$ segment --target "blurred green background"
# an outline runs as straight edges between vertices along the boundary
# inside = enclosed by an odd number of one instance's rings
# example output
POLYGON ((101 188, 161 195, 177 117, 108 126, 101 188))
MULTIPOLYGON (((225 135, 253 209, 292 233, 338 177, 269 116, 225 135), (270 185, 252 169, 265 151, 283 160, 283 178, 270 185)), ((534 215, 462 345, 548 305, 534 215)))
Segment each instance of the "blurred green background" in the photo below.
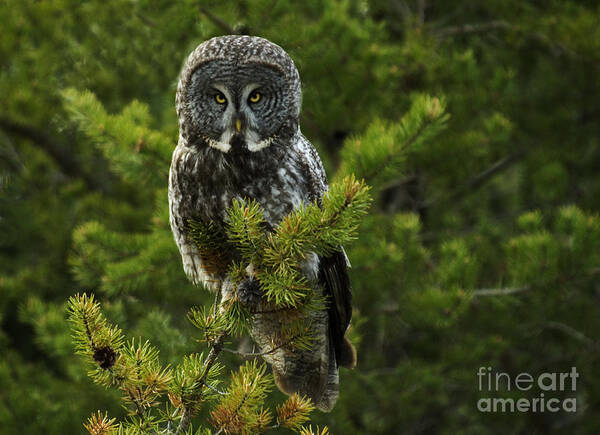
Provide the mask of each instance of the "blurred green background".
MULTIPOLYGON (((162 361, 172 363, 199 347, 184 314, 190 306, 209 302, 208 293, 187 283, 169 230, 166 190, 170 153, 178 140, 174 98, 178 74, 188 53, 209 37, 235 32, 263 36, 283 46, 295 61, 303 82, 302 130, 318 148, 330 175, 343 163, 343 145, 360 141, 386 144, 395 142, 387 127, 399 121, 420 93, 444 99, 450 117, 444 130, 403 151, 403 157, 382 180, 373 178, 375 202, 356 242, 347 249, 351 261, 355 311, 351 335, 358 345, 359 363, 354 371, 341 371, 341 396, 332 414, 315 413, 313 422, 328 425, 332 433, 481 434, 600 433, 600 217, 600 6, 594 1, 305 0, 171 1, 2 0, 0 4, 0 428, 2 434, 83 434, 83 421, 97 408, 122 418, 118 394, 92 384, 81 361, 74 354, 65 314, 66 298, 79 291, 94 292, 110 318, 131 337, 145 337, 160 348, 162 361), (576 391, 545 392, 546 397, 576 397, 577 412, 479 412, 476 405, 482 397, 537 398, 541 389, 479 391, 477 373, 479 366, 510 374, 579 371, 576 391)), ((233 369, 240 361, 230 355, 225 360, 233 369)))

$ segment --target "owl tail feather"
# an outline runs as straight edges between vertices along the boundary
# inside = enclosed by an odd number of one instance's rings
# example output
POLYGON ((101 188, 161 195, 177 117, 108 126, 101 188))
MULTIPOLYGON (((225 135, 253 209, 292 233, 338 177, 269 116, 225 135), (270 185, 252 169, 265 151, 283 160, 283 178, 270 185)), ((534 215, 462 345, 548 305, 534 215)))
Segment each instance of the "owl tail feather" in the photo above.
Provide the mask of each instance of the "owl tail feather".
MULTIPOLYGON (((339 392, 339 381, 338 364, 336 360, 335 350, 329 341, 328 352, 317 366, 305 367, 301 374, 292 372, 282 373, 277 370, 276 366, 272 366, 275 381, 279 389, 288 395, 296 393, 309 397, 314 405, 320 410, 324 412, 330 412, 333 408, 337 400, 339 392)), ((351 344, 347 342, 350 347, 349 351, 354 349, 351 344)), ((354 362, 356 360, 354 352, 354 362)), ((299 363, 298 367, 303 366, 299 363)))
POLYGON ((357 361, 357 353, 355 348, 352 344, 348 339, 349 338, 344 337, 341 345, 339 350, 338 361, 338 365, 346 368, 351 369, 355 368, 357 361))
POLYGON ((330 412, 333 408, 337 400, 339 393, 339 378, 338 365, 335 356, 335 351, 331 345, 330 350, 328 369, 327 382, 325 389, 319 399, 313 399, 315 406, 320 410, 324 412, 330 412))
POLYGON ((338 359, 336 359, 336 353, 330 337, 329 342, 330 346, 328 367, 327 384, 321 396, 318 400, 312 399, 318 409, 325 412, 330 412, 333 408, 337 400, 339 393, 339 374, 338 367, 341 366, 352 370, 356 366, 357 360, 357 355, 356 350, 350 341, 345 336, 342 345, 338 352, 338 359))

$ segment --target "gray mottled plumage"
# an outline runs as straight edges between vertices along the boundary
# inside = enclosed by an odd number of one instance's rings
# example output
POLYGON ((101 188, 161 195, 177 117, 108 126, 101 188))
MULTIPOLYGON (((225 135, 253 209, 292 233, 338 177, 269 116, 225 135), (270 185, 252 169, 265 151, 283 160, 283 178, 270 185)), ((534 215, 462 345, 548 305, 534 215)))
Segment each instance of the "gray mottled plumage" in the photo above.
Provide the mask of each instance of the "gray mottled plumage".
MULTIPOLYGON (((185 272, 194 283, 228 294, 227 264, 217 265, 203 258, 189 237, 188 223, 190 219, 224 225, 226 211, 234 198, 256 199, 264 209, 267 225, 273 229, 285 215, 303 203, 318 201, 327 189, 325 172, 316 150, 300 132, 299 119, 301 100, 300 79, 294 63, 282 48, 262 38, 245 36, 225 36, 211 39, 198 46, 189 56, 180 77, 177 91, 176 104, 180 128, 179 142, 173 154, 169 180, 170 222, 177 245, 181 253, 185 272)), ((351 315, 351 297, 346 257, 341 248, 339 252, 325 259, 312 254, 302 269, 318 291, 324 291, 328 298, 328 309, 309 313, 308 318, 315 337, 311 351, 301 351, 290 346, 276 346, 276 336, 282 328, 282 317, 266 313, 254 315, 251 335, 272 367, 278 386, 286 393, 298 392, 309 396, 320 409, 328 411, 334 406, 338 393, 338 365, 353 366, 355 362, 354 348, 344 337, 351 315)))

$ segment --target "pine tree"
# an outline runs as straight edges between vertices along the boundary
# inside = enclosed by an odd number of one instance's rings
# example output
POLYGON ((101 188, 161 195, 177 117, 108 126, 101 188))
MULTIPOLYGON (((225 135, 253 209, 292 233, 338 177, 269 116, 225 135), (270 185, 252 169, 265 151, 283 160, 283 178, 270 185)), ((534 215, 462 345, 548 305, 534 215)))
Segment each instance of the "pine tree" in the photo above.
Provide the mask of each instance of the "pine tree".
MULTIPOLYGON (((226 392, 219 391, 219 376, 224 369, 217 360, 228 336, 247 332, 252 322, 252 313, 234 291, 233 297, 220 301, 218 292, 211 309, 192 308, 188 315, 193 325, 199 328, 210 349, 206 355, 194 353, 183 357, 183 361, 173 369, 161 366, 156 348, 140 339, 125 342, 122 331, 115 325, 108 324, 93 296, 79 295, 70 298, 68 310, 77 350, 93 368, 88 374, 95 382, 106 387, 114 386, 123 393, 122 399, 129 410, 129 419, 118 424, 99 412, 91 416, 85 426, 91 434, 138 431, 142 433, 187 433, 191 429, 190 420, 208 403, 217 401, 209 419, 217 430, 227 433, 258 433, 284 426, 299 431, 314 407, 307 398, 293 395, 277 409, 277 423, 273 425, 271 411, 263 406, 272 383, 264 363, 248 362, 232 375, 226 392), (168 396, 169 401, 164 410, 158 410, 168 396)), ((200 252, 207 257, 216 253, 215 243, 221 240, 220 251, 237 249, 242 255, 243 264, 232 263, 228 276, 236 287, 244 279, 246 267, 252 263, 256 277, 264 287, 264 306, 281 311, 289 319, 280 340, 297 348, 309 349, 312 338, 299 313, 308 310, 325 309, 325 302, 314 294, 300 271, 303 261, 309 253, 328 254, 355 238, 360 218, 365 214, 370 201, 367 186, 347 176, 342 183, 333 185, 319 204, 314 203, 296 210, 283 219, 273 233, 265 234, 263 230, 263 214, 257 202, 234 201, 228 212, 227 234, 223 238, 215 237, 214 225, 194 223, 195 239, 200 252)), ((106 117, 102 111, 96 111, 86 122, 96 123, 95 116, 106 117)))
MULTIPOLYGON (((600 150, 598 142, 599 8, 591 2, 435 1, 289 1, 251 0, 240 2, 55 1, 39 2, 8 0, 0 5, 0 96, 0 376, 0 421, 3 433, 100 433, 138 419, 135 400, 145 406, 158 393, 175 413, 179 398, 195 394, 193 380, 211 352, 191 338, 214 342, 225 325, 216 317, 208 319, 214 299, 185 280, 167 222, 166 192, 168 160, 178 135, 173 103, 174 85, 184 57, 201 41, 219 34, 242 33, 264 36, 283 46, 297 63, 303 83, 302 129, 323 155, 328 174, 338 187, 351 172, 370 186, 373 203, 348 251, 355 308, 350 334, 359 351, 358 368, 341 372, 341 396, 332 414, 312 413, 300 433, 564 433, 593 433, 597 430, 600 387, 596 373, 599 322, 597 297, 600 181, 597 175, 600 150), (476 370, 484 365, 512 375, 579 369, 577 413, 479 413, 476 370), (85 371, 112 363, 111 343, 103 333, 82 358, 73 358, 71 331, 65 316, 68 296, 86 294, 88 309, 99 300, 106 327, 117 324, 125 333, 113 366, 124 370, 140 351, 152 387, 141 377, 114 389, 93 384, 85 371), (143 395, 128 399, 132 417, 120 406, 123 393, 138 386, 143 395), (173 396, 168 389, 177 372, 191 382, 173 396)), ((243 410, 256 426, 283 424, 302 399, 289 402, 273 388, 261 406, 243 410)), ((243 385, 245 373, 262 371, 260 364, 248 367, 238 354, 222 350, 217 361, 225 368, 208 383, 223 394, 233 385, 243 385)), ((202 391, 216 400, 199 410, 193 426, 215 423, 239 424, 226 413, 234 402, 218 407, 222 395, 206 387, 202 391)), ((273 286, 274 301, 295 301, 304 294, 300 285, 290 299, 273 286)), ((235 350, 239 331, 235 331, 225 349, 235 350)), ((517 397, 515 391, 500 390, 493 397, 517 397)), ((171 415, 151 414, 164 427, 171 415)), ((534 399, 541 391, 532 389, 523 396, 534 399)))

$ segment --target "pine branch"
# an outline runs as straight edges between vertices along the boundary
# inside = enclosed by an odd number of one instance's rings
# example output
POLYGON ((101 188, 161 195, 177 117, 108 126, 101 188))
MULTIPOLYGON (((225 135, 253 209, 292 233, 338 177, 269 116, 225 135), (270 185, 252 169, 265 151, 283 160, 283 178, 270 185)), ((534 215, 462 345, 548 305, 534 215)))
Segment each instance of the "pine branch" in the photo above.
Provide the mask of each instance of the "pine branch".
POLYGON ((243 352, 232 349, 224 348, 222 350, 230 353, 245 357, 255 357, 268 355, 273 353, 282 348, 293 344, 297 340, 303 336, 299 334, 286 341, 272 348, 268 351, 262 352, 243 352))
POLYGON ((496 296, 500 296, 516 294, 532 290, 532 286, 526 286, 522 287, 497 288, 489 289, 478 289, 473 291, 473 296, 475 297, 496 296))
POLYGON ((445 38, 458 35, 473 33, 478 33, 487 32, 491 30, 504 29, 514 29, 518 27, 503 20, 495 20, 485 23, 465 24, 445 27, 434 32, 435 36, 439 38, 445 38))
POLYGON ((231 383, 228 389, 229 394, 221 400, 219 404, 211 413, 211 423, 220 430, 227 433, 246 433, 250 427, 264 426, 269 418, 269 414, 264 412, 261 406, 267 394, 271 389, 272 380, 266 374, 266 364, 257 366, 255 361, 248 362, 232 375, 231 383))
POLYGON ((44 131, 32 126, 20 123, 4 117, 0 117, 0 128, 9 133, 14 134, 29 139, 32 144, 44 150, 57 164, 63 173, 69 177, 82 179, 90 189, 106 192, 107 188, 102 182, 101 178, 97 174, 91 175, 82 170, 82 164, 77 159, 68 145, 59 143, 52 137, 44 131))
MULTIPOLYGON (((68 310, 77 352, 85 357, 94 368, 90 375, 94 381, 108 387, 113 385, 123 392, 123 401, 130 406, 130 414, 136 417, 141 427, 149 428, 157 424, 150 412, 157 404, 156 399, 166 392, 168 386, 171 382, 171 371, 169 367, 161 368, 158 358, 158 350, 150 345, 149 341, 143 342, 134 340, 124 345, 122 331, 115 326, 109 325, 101 312, 99 304, 94 301, 94 297, 83 294, 69 298, 68 310)), ((93 417, 88 423, 92 429, 101 427, 103 423, 99 417, 93 417)))
POLYGON ((108 114, 95 95, 88 91, 80 92, 73 89, 67 89, 61 93, 71 120, 96 144, 115 172, 121 175, 124 179, 137 182, 144 181, 162 187, 163 177, 155 175, 160 174, 166 177, 168 173, 167 169, 171 154, 170 139, 160 132, 149 128, 150 120, 149 107, 135 100, 123 109, 120 114, 114 115, 108 114))
POLYGON ((90 363, 98 365, 100 369, 107 370, 113 367, 117 359, 124 340, 121 330, 116 327, 109 326, 101 312, 99 304, 95 301, 93 295, 89 296, 83 294, 69 298, 68 305, 69 321, 71 322, 73 334, 72 336, 76 345, 76 352, 87 357, 90 363))
POLYGON ((306 427, 302 427, 299 432, 300 435, 329 435, 331 434, 327 426, 324 426, 322 429, 318 426, 317 425, 316 430, 311 427, 313 426, 310 426, 306 427))
POLYGON ((417 130, 413 134, 407 138, 398 150, 394 150, 393 154, 388 155, 388 157, 377 165, 369 170, 369 171, 362 175, 366 180, 370 180, 374 178, 380 174, 392 161, 405 151, 412 146, 428 127, 434 122, 434 118, 427 118, 424 122, 419 125, 417 130))
POLYGON ((212 222, 205 223, 199 220, 190 220, 188 223, 191 238, 198 248, 202 261, 203 267, 209 272, 218 274, 223 272, 223 266, 232 263, 232 252, 234 252, 234 248, 229 242, 225 233, 212 222))
POLYGON ((206 8, 200 6, 199 11, 204 15, 219 28, 225 32, 223 33, 232 35, 236 33, 235 29, 231 26, 225 21, 217 16, 213 14, 206 8))
POLYGON ((421 210, 440 204, 455 203, 464 197, 472 194, 482 187, 496 176, 512 167, 515 164, 521 161, 525 156, 529 150, 523 149, 512 153, 512 154, 496 162, 478 174, 474 176, 461 186, 456 189, 445 196, 432 199, 423 203, 417 207, 421 210))
MULTIPOLYGON (((330 253, 355 237, 360 219, 366 212, 370 202, 367 185, 348 176, 343 182, 333 184, 319 205, 311 204, 294 211, 271 233, 266 231, 262 210, 257 202, 235 201, 229 211, 226 236, 215 235, 215 227, 201 223, 190 223, 194 228, 196 242, 201 250, 209 248, 216 252, 227 246, 235 246, 247 263, 232 263, 228 269, 233 288, 231 296, 221 302, 218 293, 211 311, 193 308, 188 316, 192 323, 203 331, 205 339, 210 344, 210 351, 205 359, 200 355, 190 355, 171 373, 171 369, 160 369, 157 350, 146 343, 132 341, 123 347, 120 330, 107 325, 96 302, 84 296, 73 298, 70 308, 80 350, 95 362, 97 369, 93 376, 97 382, 107 385, 116 385, 124 394, 123 400, 129 405, 136 425, 149 429, 156 428, 158 423, 153 414, 159 395, 166 392, 179 417, 177 428, 171 429, 172 415, 164 414, 163 421, 167 422, 167 433, 179 435, 190 430, 191 420, 206 400, 221 396, 220 404, 211 413, 213 422, 224 432, 266 429, 272 418, 269 410, 259 409, 272 384, 265 375, 265 366, 247 365, 235 374, 227 391, 220 391, 216 377, 221 366, 216 362, 227 336, 246 327, 253 313, 241 303, 237 288, 250 277, 260 280, 262 286, 269 288, 269 280, 276 290, 275 305, 267 303, 255 311, 285 316, 286 322, 273 340, 273 347, 258 355, 265 356, 287 346, 308 350, 312 339, 312 332, 307 312, 324 309, 325 301, 321 294, 309 284, 301 269, 309 255, 330 253), (294 310, 277 310, 278 304, 294 310)), ((300 399, 288 404, 279 420, 282 426, 298 428, 311 409, 300 399)))
POLYGON ((113 433, 116 429, 115 418, 109 419, 106 413, 104 415, 99 411, 96 413, 91 415, 87 422, 84 426, 88 432, 92 435, 108 435, 113 433))
POLYGON ((277 422, 278 426, 288 428, 297 431, 301 429, 301 425, 309 420, 309 415, 315 408, 308 397, 302 397, 298 394, 294 392, 283 405, 277 407, 277 422))
MULTIPOLYGON (((202 375, 199 380, 200 388, 205 385, 210 371, 212 367, 216 362, 217 357, 221 351, 226 337, 226 333, 222 333, 213 343, 210 351, 204 363, 202 370, 202 375)), ((174 434, 177 435, 185 433, 187 431, 194 413, 192 408, 182 403, 183 407, 183 412, 178 426, 174 434)), ((199 393, 198 402, 202 397, 202 388, 199 393)))
POLYGON ((334 183, 322 199, 321 205, 313 204, 296 209, 283 219, 268 238, 262 257, 262 268, 255 272, 261 282, 267 301, 274 302, 275 307, 298 306, 309 297, 311 287, 301 272, 301 266, 311 252, 321 255, 327 255, 339 250, 341 245, 347 244, 355 237, 360 220, 370 205, 369 187, 362 181, 358 181, 352 175, 341 182, 334 183))
POLYGON ((597 342, 591 339, 581 332, 563 323, 554 321, 548 321, 542 325, 546 328, 557 330, 582 343, 589 347, 597 350, 600 349, 600 343, 597 342))
MULTIPOLYGON (((298 208, 285 217, 272 233, 267 233, 262 209, 256 201, 234 200, 228 211, 226 232, 229 240, 229 246, 233 246, 242 255, 244 262, 253 269, 252 278, 257 278, 263 291, 266 302, 274 305, 274 309, 281 308, 298 307, 309 301, 314 294, 311 286, 302 272, 302 266, 310 254, 326 255, 339 250, 341 245, 349 242, 355 237, 360 219, 366 212, 370 203, 369 189, 363 181, 359 182, 353 177, 347 177, 340 182, 334 183, 322 199, 320 206, 315 203, 298 208)), ((234 264, 229 273, 231 281, 239 285, 246 277, 246 268, 241 265, 234 264)), ((199 250, 206 249, 207 243, 200 243, 199 250)), ((270 311, 263 307, 258 311, 270 311)), ((317 304, 318 300, 313 298, 312 302, 317 304)), ((231 299, 231 304, 235 303, 237 299, 231 299)), ((257 311, 250 308, 249 312, 257 311)))
POLYGON ((435 98, 425 95, 416 95, 408 112, 403 116, 399 122, 393 123, 378 121, 372 123, 365 133, 359 137, 346 141, 341 152, 342 158, 342 164, 337 174, 347 174, 352 173, 356 176, 367 180, 370 184, 379 186, 392 179, 397 178, 406 160, 406 155, 405 151, 409 148, 417 149, 428 140, 430 140, 445 128, 449 116, 445 111, 445 104, 443 99, 435 98))
POLYGON ((566 55, 572 58, 578 58, 579 54, 575 52, 563 44, 555 41, 542 32, 538 31, 529 31, 521 26, 502 20, 494 20, 492 21, 483 23, 465 24, 454 26, 450 26, 434 31, 434 36, 440 39, 456 36, 478 33, 485 33, 494 30, 502 30, 518 32, 522 34, 526 37, 538 42, 548 48, 554 56, 566 55))
POLYGON ((216 393, 220 395, 226 395, 230 393, 226 392, 225 392, 218 389, 207 382, 204 382, 204 385, 211 390, 216 393))
POLYGON ((136 12, 135 15, 146 25, 150 27, 154 28, 156 27, 156 23, 153 20, 139 12, 136 12))
POLYGON ((227 227, 226 225, 227 236, 230 241, 239 251, 243 257, 246 263, 251 264, 255 267, 259 266, 262 260, 261 255, 266 238, 266 224, 263 213, 259 203, 254 200, 242 200, 234 199, 231 206, 227 209, 227 227))

